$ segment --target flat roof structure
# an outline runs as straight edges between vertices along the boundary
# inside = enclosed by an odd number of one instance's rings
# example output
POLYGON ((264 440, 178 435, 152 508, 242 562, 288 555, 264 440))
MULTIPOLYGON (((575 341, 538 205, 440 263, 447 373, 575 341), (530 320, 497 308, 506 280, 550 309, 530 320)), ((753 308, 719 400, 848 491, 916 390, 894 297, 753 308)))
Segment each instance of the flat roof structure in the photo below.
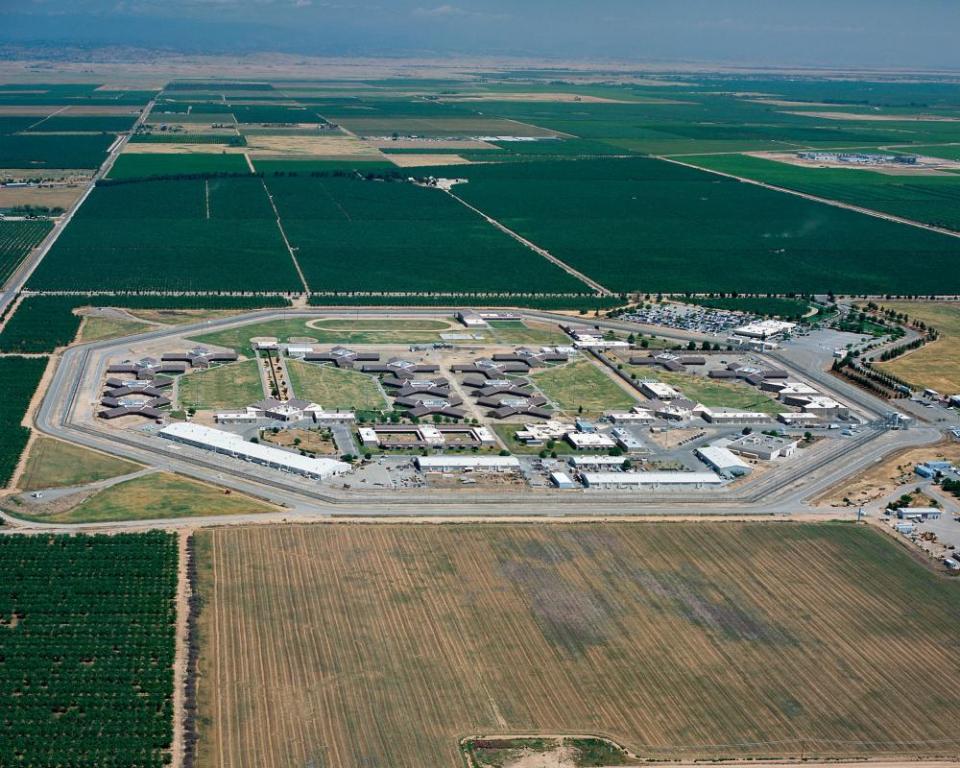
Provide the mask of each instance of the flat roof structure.
POLYGON ((752 434, 739 437, 729 443, 727 447, 731 452, 748 457, 769 461, 781 457, 787 457, 793 454, 797 448, 798 440, 771 435, 752 434))
POLYGON ((655 472, 586 472, 581 474, 581 479, 586 487, 599 488, 634 488, 676 486, 690 487, 717 486, 723 483, 722 478, 712 472, 673 472, 667 471, 655 472))
POLYGON ((352 471, 352 467, 348 463, 326 458, 312 458, 266 445, 248 442, 240 435, 191 423, 177 423, 166 426, 158 432, 161 437, 180 443, 208 450, 283 471, 287 471, 316 479, 325 479, 352 471))
POLYGON ((499 472, 520 470, 520 461, 514 456, 456 456, 438 455, 436 456, 421 456, 415 457, 414 461, 418 469, 425 472, 462 471, 470 470, 499 472))
POLYGON ((332 363, 340 368, 351 369, 359 362, 376 362, 380 360, 380 354, 373 352, 358 352, 342 346, 336 346, 329 350, 317 352, 312 350, 304 354, 303 359, 307 362, 325 362, 332 363))
POLYGON ((704 446, 695 450, 696 455, 709 466, 719 473, 734 476, 742 476, 750 473, 751 467, 728 449, 720 446, 704 446))
POLYGON ((680 392, 669 384, 656 381, 642 381, 640 384, 640 389, 648 398, 666 401, 679 398, 682 396, 680 392))

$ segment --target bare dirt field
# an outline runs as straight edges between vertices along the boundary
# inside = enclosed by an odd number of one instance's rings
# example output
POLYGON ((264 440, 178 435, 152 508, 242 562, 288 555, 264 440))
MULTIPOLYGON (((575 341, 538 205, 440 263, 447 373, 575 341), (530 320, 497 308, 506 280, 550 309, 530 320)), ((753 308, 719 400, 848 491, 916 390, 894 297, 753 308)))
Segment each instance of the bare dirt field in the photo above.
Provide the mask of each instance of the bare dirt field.
POLYGON ((467 165, 473 162, 459 155, 453 154, 388 154, 386 158, 395 165, 402 168, 426 166, 442 166, 467 165))
POLYGON ((786 114, 790 114, 831 120, 844 121, 867 122, 960 122, 960 117, 956 117, 941 115, 919 115, 885 114, 827 111, 787 111, 786 114))
POLYGON ((422 149, 425 153, 429 153, 431 149, 494 150, 501 149, 493 144, 479 140, 467 139, 433 139, 399 138, 397 139, 369 139, 364 142, 380 149, 422 149))
POLYGON ((608 737, 645 758, 674 759, 799 756, 954 756, 960 700, 948 693, 960 684, 956 634, 960 585, 925 570, 893 543, 864 525, 793 523, 614 524, 568 525, 394 525, 256 526, 203 530, 197 534, 200 571, 200 766, 276 768, 293 765, 412 768, 462 765, 457 741, 468 734, 596 734, 608 737))
POLYGON ((246 147, 237 147, 219 144, 203 144, 168 142, 128 142, 123 149, 123 154, 242 154, 246 151, 246 147))
POLYGON ((74 203, 85 190, 82 186, 56 186, 54 187, 0 187, 0 208, 29 205, 30 206, 54 208, 59 207, 66 209, 74 203))
POLYGON ((251 155, 276 155, 326 157, 366 157, 370 159, 382 159, 382 156, 374 146, 349 136, 312 136, 290 135, 247 135, 247 149, 251 155))
POLYGON ((829 489, 814 499, 814 503, 824 506, 847 506, 843 499, 849 499, 852 505, 865 504, 884 497, 895 491, 897 487, 912 480, 920 480, 913 471, 916 464, 930 460, 948 460, 960 463, 960 443, 946 440, 936 444, 898 452, 877 463, 861 474, 844 480, 841 484, 829 489))

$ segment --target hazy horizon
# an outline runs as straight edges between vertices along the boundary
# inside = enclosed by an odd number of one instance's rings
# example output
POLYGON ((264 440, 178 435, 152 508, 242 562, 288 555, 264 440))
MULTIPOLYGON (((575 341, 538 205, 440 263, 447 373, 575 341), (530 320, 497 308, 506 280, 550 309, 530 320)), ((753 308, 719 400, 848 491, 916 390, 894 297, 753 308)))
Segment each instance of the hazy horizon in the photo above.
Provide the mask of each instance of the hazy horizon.
POLYGON ((315 55, 411 56, 440 55, 541 57, 546 60, 611 60, 711 62, 765 66, 800 66, 941 69, 960 68, 960 53, 954 39, 960 27, 960 4, 937 0, 919 0, 910 5, 907 19, 904 4, 881 0, 866 4, 859 0, 807 0, 799 4, 774 0, 759 6, 746 0, 680 0, 669 5, 641 0, 598 0, 592 3, 537 0, 458 0, 455 4, 433 0, 329 0, 31 0, 26 4, 0 0, 0 44, 94 47, 127 46, 211 54, 269 52, 315 55))

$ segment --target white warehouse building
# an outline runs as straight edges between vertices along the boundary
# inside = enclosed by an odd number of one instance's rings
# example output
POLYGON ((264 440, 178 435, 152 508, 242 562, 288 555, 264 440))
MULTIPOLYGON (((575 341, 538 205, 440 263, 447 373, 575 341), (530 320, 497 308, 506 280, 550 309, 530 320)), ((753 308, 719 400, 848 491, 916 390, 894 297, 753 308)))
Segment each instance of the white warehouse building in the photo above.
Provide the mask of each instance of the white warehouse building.
POLYGON ((161 437, 180 443, 208 450, 272 468, 297 474, 316 479, 324 479, 351 471, 351 466, 345 462, 324 458, 312 458, 262 444, 248 442, 240 435, 191 423, 173 423, 158 431, 161 437))
POLYGON ((605 489, 656 488, 678 487, 697 488, 720 485, 723 481, 719 476, 711 472, 654 471, 650 472, 585 472, 580 475, 585 487, 605 489))
POLYGON ((520 461, 514 456, 466 456, 444 455, 433 455, 431 456, 419 456, 414 459, 417 468, 424 472, 480 471, 493 472, 518 471, 520 467, 520 461))

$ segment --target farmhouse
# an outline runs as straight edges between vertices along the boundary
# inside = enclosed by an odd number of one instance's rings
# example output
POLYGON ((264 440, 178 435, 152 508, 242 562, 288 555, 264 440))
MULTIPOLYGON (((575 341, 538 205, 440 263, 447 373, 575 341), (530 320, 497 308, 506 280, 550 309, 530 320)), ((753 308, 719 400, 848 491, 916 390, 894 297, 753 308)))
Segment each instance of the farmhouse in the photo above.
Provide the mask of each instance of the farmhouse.
POLYGON ((751 470, 750 466, 727 448, 720 446, 705 446, 694 450, 697 457, 721 475, 737 477, 749 474, 751 470))
POLYGON ((708 472, 657 471, 653 472, 582 472, 581 479, 586 487, 601 489, 627 489, 680 487, 691 488, 714 487, 722 484, 723 480, 713 472, 708 472))
POLYGON ((450 472, 467 471, 490 472, 514 472, 520 470, 520 461, 515 456, 467 456, 438 455, 434 456, 415 456, 414 463, 421 472, 450 472))
POLYGON ((174 423, 160 430, 159 436, 180 443, 208 450, 272 468, 293 473, 320 480, 325 479, 351 471, 351 466, 347 463, 325 458, 312 458, 266 445, 247 442, 239 435, 191 423, 174 423))
POLYGON ((739 437, 729 443, 727 447, 731 452, 751 458, 767 461, 782 457, 788 457, 794 454, 798 444, 797 440, 771 435, 756 435, 752 434, 739 437))

